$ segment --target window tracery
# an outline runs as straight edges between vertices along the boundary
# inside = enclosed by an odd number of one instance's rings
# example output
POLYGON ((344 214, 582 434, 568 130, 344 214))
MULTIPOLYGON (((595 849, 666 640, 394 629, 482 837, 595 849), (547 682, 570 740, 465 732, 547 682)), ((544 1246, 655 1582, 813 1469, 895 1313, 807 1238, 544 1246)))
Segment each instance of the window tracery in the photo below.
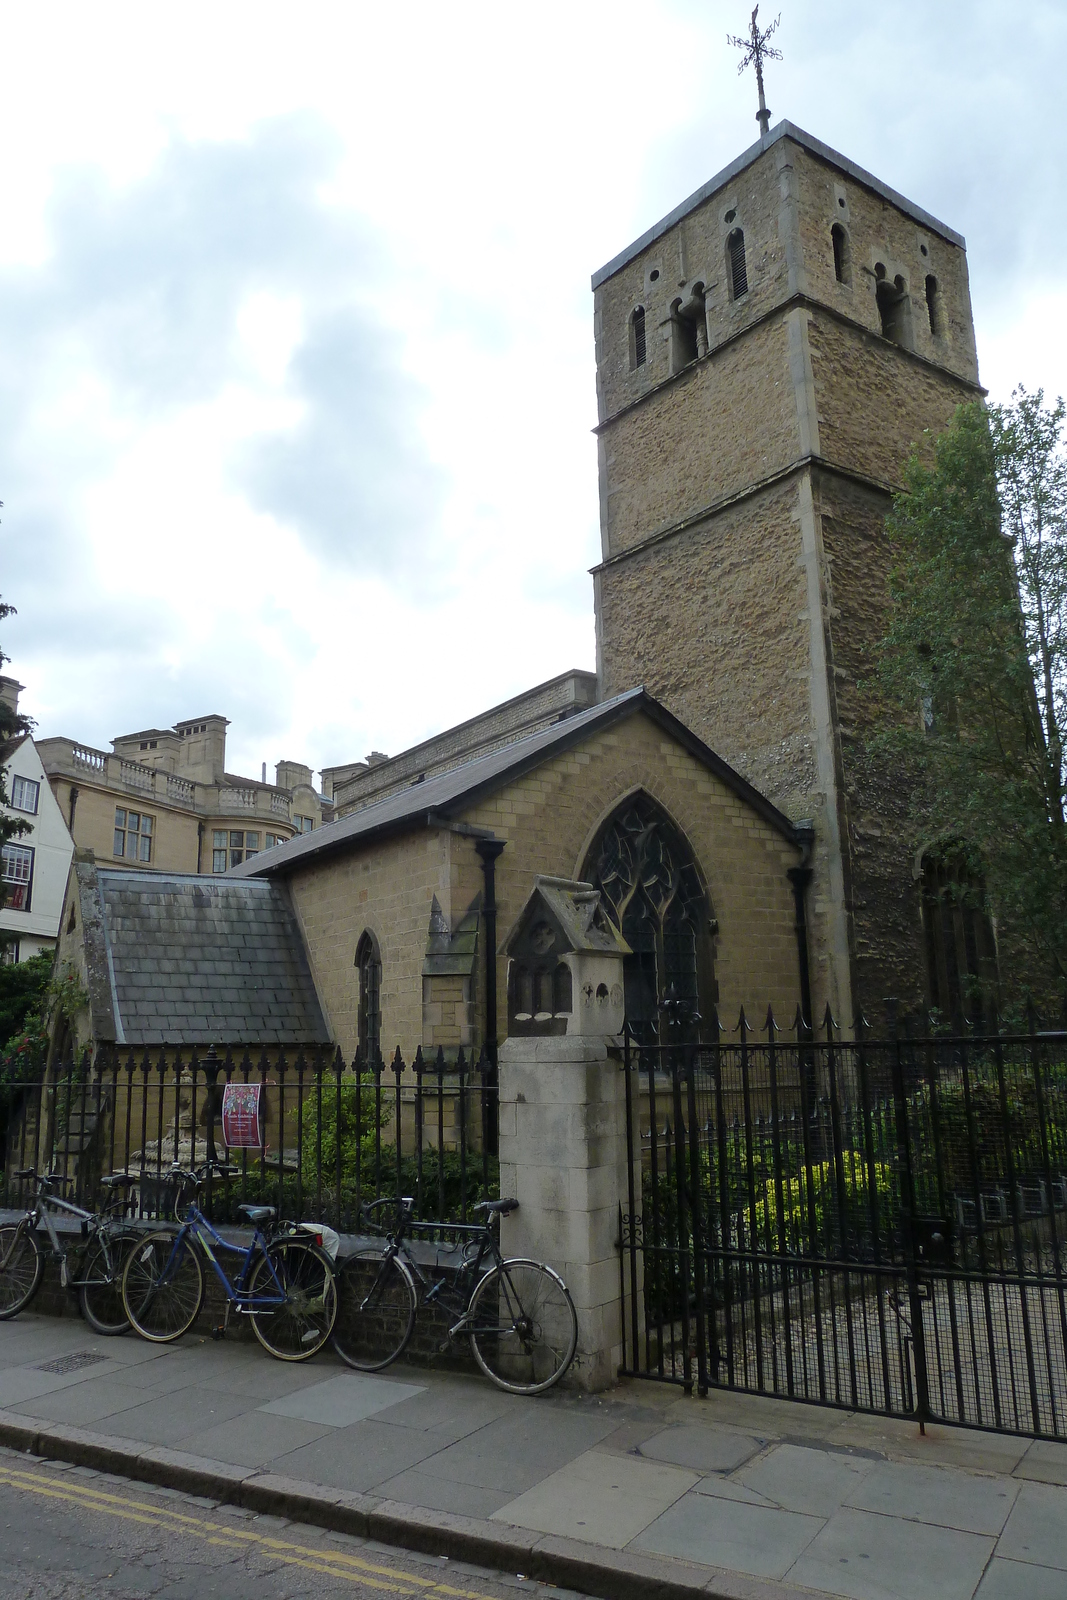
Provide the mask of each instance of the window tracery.
POLYGON ((711 959, 707 897, 688 842, 649 795, 639 794, 628 799, 608 821, 588 854, 584 878, 600 890, 607 907, 633 952, 625 961, 626 1016, 638 1038, 657 1032, 660 1006, 669 992, 697 1012, 701 1010, 701 996, 710 984, 711 959))

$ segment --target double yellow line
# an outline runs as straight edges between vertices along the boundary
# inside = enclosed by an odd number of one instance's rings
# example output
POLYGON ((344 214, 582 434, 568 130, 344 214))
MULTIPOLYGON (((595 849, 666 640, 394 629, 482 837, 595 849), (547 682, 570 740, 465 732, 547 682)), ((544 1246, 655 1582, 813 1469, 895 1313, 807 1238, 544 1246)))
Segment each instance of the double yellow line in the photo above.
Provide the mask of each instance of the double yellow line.
POLYGON ((357 1583, 393 1595, 447 1596, 449 1600, 492 1600, 489 1596, 408 1573, 343 1552, 317 1550, 290 1540, 265 1535, 255 1531, 181 1513, 154 1504, 100 1490, 65 1477, 61 1480, 46 1473, 15 1469, 0 1462, 0 1485, 100 1514, 198 1539, 204 1544, 234 1551, 257 1552, 273 1560, 282 1559, 286 1564, 357 1583))

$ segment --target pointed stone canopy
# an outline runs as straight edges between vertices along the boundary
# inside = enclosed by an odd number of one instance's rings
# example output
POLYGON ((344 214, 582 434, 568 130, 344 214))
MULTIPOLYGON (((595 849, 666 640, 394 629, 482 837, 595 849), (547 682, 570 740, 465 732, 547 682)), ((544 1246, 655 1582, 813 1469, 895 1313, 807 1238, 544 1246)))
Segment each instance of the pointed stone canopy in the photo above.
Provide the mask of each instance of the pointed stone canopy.
POLYGON ((624 1023, 623 961, 631 950, 606 910, 599 891, 586 882, 538 875, 522 911, 499 948, 508 959, 508 1035, 618 1034, 624 1023))
POLYGON ((523 925, 529 921, 538 904, 557 925, 559 934, 570 951, 614 952, 624 956, 631 953, 619 930, 604 909, 600 892, 590 883, 539 874, 534 880, 534 888, 521 913, 500 946, 500 954, 509 955, 523 925))
POLYGON ((435 893, 432 901, 425 956, 422 971, 424 976, 455 976, 470 977, 473 971, 477 948, 483 896, 479 893, 470 904, 467 911, 454 930, 450 928, 435 893))

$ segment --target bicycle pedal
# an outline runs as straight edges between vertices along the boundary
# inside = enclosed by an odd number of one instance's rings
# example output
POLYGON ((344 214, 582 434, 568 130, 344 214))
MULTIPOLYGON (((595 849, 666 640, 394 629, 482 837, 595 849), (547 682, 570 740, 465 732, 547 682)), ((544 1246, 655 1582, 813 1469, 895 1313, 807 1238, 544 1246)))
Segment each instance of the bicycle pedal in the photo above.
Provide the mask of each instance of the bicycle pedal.
POLYGON ((221 1341, 225 1338, 226 1329, 224 1325, 217 1325, 211 1329, 211 1336, 216 1341, 221 1341))

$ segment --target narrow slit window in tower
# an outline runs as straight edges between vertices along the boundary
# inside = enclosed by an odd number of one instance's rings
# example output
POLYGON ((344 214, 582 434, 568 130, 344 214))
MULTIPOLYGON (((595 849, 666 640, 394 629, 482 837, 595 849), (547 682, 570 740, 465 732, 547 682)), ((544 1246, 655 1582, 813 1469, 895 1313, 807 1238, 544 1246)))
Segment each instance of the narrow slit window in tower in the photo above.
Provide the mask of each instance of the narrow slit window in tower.
POLYGON ((931 274, 925 278, 925 292, 931 333, 936 337, 942 337, 944 330, 941 296, 937 278, 931 274))
POLYGON ((851 283, 851 266, 848 236, 845 227, 839 223, 835 223, 831 229, 835 274, 837 281, 846 285, 851 283))
POLYGON ((736 300, 748 292, 747 268, 744 235, 742 230, 737 228, 729 236, 727 242, 727 257, 731 297, 736 300))
POLYGON ((631 323, 631 371, 646 362, 646 341, 645 310, 643 306, 639 306, 632 312, 631 323))

